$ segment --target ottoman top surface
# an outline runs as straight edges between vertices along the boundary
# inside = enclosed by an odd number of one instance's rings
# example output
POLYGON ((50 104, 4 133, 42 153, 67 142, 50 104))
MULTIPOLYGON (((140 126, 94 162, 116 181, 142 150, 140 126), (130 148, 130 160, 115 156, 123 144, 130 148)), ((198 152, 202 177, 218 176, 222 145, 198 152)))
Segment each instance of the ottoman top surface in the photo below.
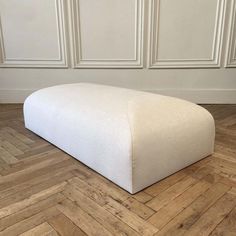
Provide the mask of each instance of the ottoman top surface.
POLYGON ((73 84, 67 84, 59 85, 42 89, 35 92, 26 99, 25 104, 29 101, 38 106, 46 106, 51 109, 59 107, 65 111, 74 111, 78 110, 86 112, 100 113, 104 113, 116 115, 128 115, 126 114, 140 111, 140 116, 143 110, 147 110, 149 111, 147 116, 151 116, 155 113, 158 113, 162 118, 167 117, 173 119, 173 114, 176 115, 182 116, 192 111, 208 113, 205 109, 193 103, 180 99, 146 92, 123 88, 89 83, 75 83, 73 84))
POLYGON ((86 99, 86 102, 93 102, 106 104, 110 104, 114 102, 117 105, 121 103, 127 104, 127 102, 148 98, 152 100, 159 101, 167 99, 189 103, 191 103, 180 99, 166 96, 147 92, 124 88, 97 84, 89 83, 76 83, 72 84, 67 84, 59 85, 41 89, 37 91, 32 94, 36 97, 40 97, 42 99, 55 99, 59 102, 65 103, 69 102, 70 103, 80 103, 81 98, 86 99))

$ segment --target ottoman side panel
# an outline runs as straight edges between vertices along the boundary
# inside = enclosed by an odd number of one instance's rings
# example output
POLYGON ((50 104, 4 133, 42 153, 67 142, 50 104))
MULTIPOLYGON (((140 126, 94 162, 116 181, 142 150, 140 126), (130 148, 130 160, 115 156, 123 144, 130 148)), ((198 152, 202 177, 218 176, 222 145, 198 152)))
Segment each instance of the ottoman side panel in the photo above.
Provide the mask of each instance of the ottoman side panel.
POLYGON ((132 132, 133 146, 133 193, 138 191, 158 181, 207 156, 213 152, 214 146, 215 130, 214 121, 210 113, 200 106, 178 99, 164 96, 160 97, 153 95, 144 96, 130 102, 129 107, 129 119, 132 132))
MULTIPOLYGON (((77 159, 83 163, 112 181, 123 188, 130 192, 132 191, 132 169, 131 146, 130 129, 126 113, 118 112, 113 103, 111 106, 103 107, 102 104, 107 104, 101 101, 102 97, 96 97, 95 90, 87 93, 82 87, 83 91, 78 89, 73 93, 73 85, 68 91, 58 86, 59 87, 44 89, 33 94, 25 101, 24 108, 25 126, 29 129, 77 159), (112 106, 117 111, 114 115, 111 110, 112 106)), ((105 96, 104 99, 109 100, 105 96)))

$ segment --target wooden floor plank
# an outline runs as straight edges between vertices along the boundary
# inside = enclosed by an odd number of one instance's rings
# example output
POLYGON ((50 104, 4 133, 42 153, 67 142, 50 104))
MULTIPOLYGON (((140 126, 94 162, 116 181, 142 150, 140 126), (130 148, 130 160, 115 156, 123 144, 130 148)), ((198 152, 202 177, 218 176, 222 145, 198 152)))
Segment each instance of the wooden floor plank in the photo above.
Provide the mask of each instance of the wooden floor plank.
POLYGON ((204 193, 199 196, 193 203, 186 208, 168 223, 157 235, 160 236, 165 236, 165 235, 169 236, 174 235, 178 236, 182 235, 187 234, 189 229, 201 216, 205 212, 220 198, 230 189, 230 187, 220 183, 216 183, 208 190, 204 193))
POLYGON ((173 200, 168 203, 167 205, 162 208, 148 220, 148 221, 154 225, 159 229, 163 228, 163 227, 177 215, 189 205, 197 198, 208 189, 211 185, 211 184, 203 180, 198 182, 194 185, 188 189, 182 194, 173 200))
MULTIPOLYGON (((10 127, 5 127, 1 130, 8 132, 8 133, 22 142, 26 145, 29 145, 34 143, 35 142, 26 136, 10 127)), ((29 148, 29 146, 25 146, 28 148, 29 148)))
POLYGON ((213 236, 235 236, 236 234, 236 208, 234 208, 224 219, 212 232, 210 235, 213 236))
POLYGON ((154 197, 156 196, 173 185, 175 184, 179 181, 185 177, 186 177, 186 173, 185 175, 184 171, 180 171, 168 177, 149 187, 144 190, 144 192, 154 197))
POLYGON ((125 235, 129 236, 142 235, 172 236, 189 235, 235 235, 236 200, 236 105, 204 105, 210 111, 215 119, 216 129, 215 153, 133 195, 130 194, 51 144, 25 128, 21 104, 0 105, 0 235, 21 235, 25 236, 32 235, 54 235, 65 236, 76 235, 80 236, 91 235, 125 235))
POLYGON ((208 211, 203 214, 195 224, 188 230, 188 234, 192 236, 194 236, 209 235, 215 228, 232 210, 236 205, 236 196, 229 194, 225 194, 222 198, 217 201, 208 211))
POLYGON ((83 195, 83 194, 72 186, 68 185, 64 192, 65 196, 67 197, 80 208, 84 211, 90 215, 105 228, 111 233, 114 235, 139 235, 133 229, 116 217, 114 216, 101 206, 88 197, 83 195))
POLYGON ((166 205, 172 200, 179 196, 180 195, 189 188, 197 182, 198 181, 194 178, 190 176, 187 176, 180 181, 179 181, 175 184, 166 190, 162 192, 157 196, 147 203, 148 206, 153 209, 157 211, 159 210, 166 205))
MULTIPOLYGON (((15 133, 9 132, 7 128, 2 128, 0 131, 0 137, 4 140, 5 140, 11 144, 15 147, 22 152, 24 152, 28 150, 29 150, 30 147, 21 140, 16 137, 17 133, 15 133)), ((23 154, 21 153, 20 153, 18 154, 23 154)))
POLYGON ((22 221, 27 218, 29 218, 34 215, 44 211, 54 206, 59 202, 63 201, 66 198, 61 193, 57 193, 45 199, 27 207, 15 213, 1 219, 0 220, 0 231, 4 231, 7 228, 22 221))
POLYGON ((6 164, 10 164, 17 163, 18 161, 18 159, 13 155, 6 150, 2 147, 0 145, 0 157, 6 164))
POLYGON ((88 235, 86 234, 68 218, 63 214, 62 213, 58 215, 49 219, 48 222, 58 233, 61 236, 84 236, 88 235))
POLYGON ((13 186, 4 190, 0 191, 0 202, 1 202, 3 198, 8 199, 12 196, 19 194, 19 198, 23 198, 20 196, 24 195, 25 197, 27 196, 27 192, 28 190, 29 194, 33 194, 35 192, 40 191, 40 189, 47 188, 48 186, 52 186, 54 183, 58 183, 63 181, 68 180, 73 177, 73 175, 70 171, 74 169, 74 165, 70 165, 67 167, 65 167, 58 170, 58 169, 44 175, 37 176, 25 182, 20 182, 22 183, 13 186), (23 190, 24 192, 25 193, 21 194, 20 194, 23 190))
POLYGON ((140 217, 146 220, 150 217, 156 212, 144 204, 141 203, 134 198, 132 197, 130 197, 121 204, 131 211, 136 214, 140 217))
POLYGON ((3 148, 12 155, 15 156, 25 153, 19 149, 14 145, 11 143, 7 141, 3 140, 2 142, 1 140, 1 147, 3 148))
POLYGON ((41 224, 19 235, 20 236, 34 236, 38 235, 38 236, 42 235, 49 236, 59 236, 55 230, 46 222, 45 222, 41 224))
POLYGON ((108 203, 103 207, 122 221, 127 224, 132 228, 139 233, 144 236, 147 235, 152 235, 158 231, 159 230, 149 223, 145 221, 132 212, 116 201, 112 199, 109 199, 108 203))
POLYGON ((48 172, 58 168, 59 169, 63 167, 66 167, 72 164, 71 163, 68 159, 63 160, 59 159, 58 160, 54 159, 56 160, 47 160, 33 167, 25 168, 27 169, 17 172, 16 172, 6 176, 2 176, 0 179, 0 191, 11 187, 18 184, 26 181, 30 179, 38 176, 43 175, 48 172))
POLYGON ((108 195, 120 202, 122 202, 129 198, 130 196, 131 195, 124 190, 113 184, 102 176, 94 172, 91 176, 90 172, 91 174, 91 169, 89 169, 86 167, 81 165, 77 168, 79 168, 75 175, 79 178, 86 181, 89 185, 93 186, 96 190, 103 194, 108 195), (82 172, 82 176, 81 174, 82 172))
POLYGON ((89 235, 94 236, 112 236, 112 233, 111 233, 106 229, 89 214, 85 211, 81 209, 78 205, 73 202, 69 200, 65 200, 57 206, 58 209, 75 224, 80 228, 86 233, 89 235))
POLYGON ((47 209, 44 211, 38 213, 17 223, 13 225, 0 232, 0 236, 18 236, 18 235, 23 233, 45 222, 52 217, 56 216, 56 215, 60 214, 60 213, 57 208, 53 207, 48 209, 47 209))
POLYGON ((140 202, 142 203, 146 203, 146 202, 151 200, 152 198, 152 196, 143 191, 142 191, 140 192, 139 192, 133 195, 133 199, 134 198, 140 202))
POLYGON ((62 183, 55 185, 49 188, 37 193, 30 196, 31 197, 26 198, 23 200, 12 204, 8 206, 4 207, 0 209, 0 219, 7 216, 15 213, 27 207, 45 199, 50 196, 60 192, 62 191, 66 184, 66 182, 62 182, 62 183))
POLYGON ((17 162, 13 163, 10 164, 12 165, 4 166, 4 170, 1 171, 1 175, 10 175, 8 174, 19 172, 19 171, 24 170, 29 167, 34 167, 34 165, 38 165, 40 163, 44 161, 49 161, 50 159, 54 160, 56 158, 57 160, 59 155, 60 157, 60 153, 58 150, 54 150, 54 149, 41 154, 40 154, 32 156, 19 160, 17 158, 17 162))

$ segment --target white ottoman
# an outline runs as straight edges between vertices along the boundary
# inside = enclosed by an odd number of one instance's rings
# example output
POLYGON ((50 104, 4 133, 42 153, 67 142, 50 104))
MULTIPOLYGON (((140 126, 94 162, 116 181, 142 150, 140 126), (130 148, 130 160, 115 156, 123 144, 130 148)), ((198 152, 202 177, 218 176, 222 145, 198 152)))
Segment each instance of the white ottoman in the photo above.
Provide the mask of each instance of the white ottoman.
POLYGON ((215 131, 213 118, 209 112, 200 106, 180 99, 121 88, 91 84, 80 83, 56 86, 40 90, 29 96, 24 103, 25 126, 29 129, 58 147, 128 191, 134 193, 209 155, 213 152, 215 131))

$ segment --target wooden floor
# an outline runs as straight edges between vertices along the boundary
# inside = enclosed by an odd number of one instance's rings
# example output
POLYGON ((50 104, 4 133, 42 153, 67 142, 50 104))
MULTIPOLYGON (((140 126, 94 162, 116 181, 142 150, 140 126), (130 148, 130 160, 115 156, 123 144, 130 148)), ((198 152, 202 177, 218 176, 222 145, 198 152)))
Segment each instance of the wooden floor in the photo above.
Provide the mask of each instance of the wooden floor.
POLYGON ((10 236, 15 235, 29 236, 34 235, 61 235, 65 236, 76 235, 93 235, 97 236, 116 235, 171 235, 175 236, 182 235, 198 236, 203 235, 236 235, 236 105, 209 105, 205 106, 213 115, 216 121, 216 137, 215 154, 157 183, 137 194, 131 195, 50 144, 24 128, 21 105, 0 105, 0 235, 10 236))

